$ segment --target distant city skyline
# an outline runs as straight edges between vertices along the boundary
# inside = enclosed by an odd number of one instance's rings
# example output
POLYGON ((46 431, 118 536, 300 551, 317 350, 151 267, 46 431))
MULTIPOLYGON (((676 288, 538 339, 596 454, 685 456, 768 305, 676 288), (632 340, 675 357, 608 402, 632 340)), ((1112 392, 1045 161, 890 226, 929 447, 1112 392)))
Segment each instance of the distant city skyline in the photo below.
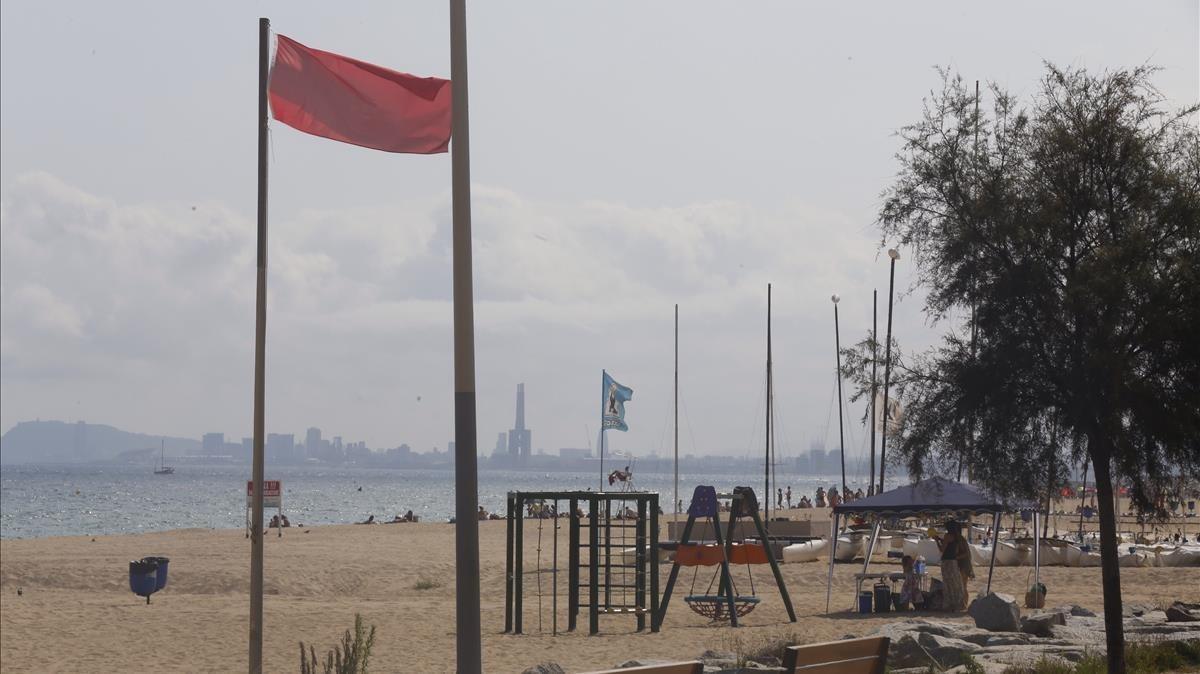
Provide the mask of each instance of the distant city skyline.
MULTIPOLYGON (((813 439, 836 445, 832 295, 839 294, 842 344, 861 340, 871 322, 871 289, 879 289, 881 325, 886 307, 888 269, 873 222, 896 170, 897 129, 921 118, 923 98, 941 83, 935 65, 984 83, 981 105, 991 106, 993 80, 1027 102, 1049 62, 1098 70, 1153 64, 1164 67, 1153 79, 1173 108, 1200 100, 1200 9, 1195 2, 1013 2, 998 8, 945 1, 921 4, 769 3, 744 6, 713 2, 610 3, 476 3, 469 13, 477 387, 479 452, 488 454, 499 433, 513 429, 512 387, 525 382, 530 450, 594 446, 599 418, 598 381, 604 368, 637 393, 626 409, 630 432, 609 434, 611 449, 667 453, 672 446, 673 306, 680 304, 680 451, 702 455, 752 455, 762 444, 766 285, 774 283, 774 383, 779 455, 801 455, 813 439)), ((153 433, 249 435, 252 409, 255 255, 255 98, 257 18, 306 44, 419 75, 449 76, 446 8, 438 3, 301 4, 268 0, 258 4, 2 3, 0 17, 0 428, 28 419, 92 420, 153 433)), ((449 249, 449 157, 398 156, 327 142, 272 123, 265 425, 303 439, 309 426, 335 430, 373 446, 445 447, 454 432, 449 249)), ((965 319, 961 312, 930 326, 906 250, 897 270, 896 338, 907 354, 922 350, 965 319)), ((864 452, 861 403, 847 408, 847 452, 864 452)))

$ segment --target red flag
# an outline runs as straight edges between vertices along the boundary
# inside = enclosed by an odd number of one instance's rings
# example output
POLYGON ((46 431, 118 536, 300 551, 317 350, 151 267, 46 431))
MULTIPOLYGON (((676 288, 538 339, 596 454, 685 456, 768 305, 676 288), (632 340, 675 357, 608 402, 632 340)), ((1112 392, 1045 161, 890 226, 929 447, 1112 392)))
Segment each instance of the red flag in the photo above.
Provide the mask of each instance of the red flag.
POLYGON ((274 118, 300 131, 348 143, 391 152, 429 154, 446 152, 451 134, 451 87, 448 79, 418 77, 331 53, 310 48, 279 34, 278 45, 269 85, 270 104, 274 118))

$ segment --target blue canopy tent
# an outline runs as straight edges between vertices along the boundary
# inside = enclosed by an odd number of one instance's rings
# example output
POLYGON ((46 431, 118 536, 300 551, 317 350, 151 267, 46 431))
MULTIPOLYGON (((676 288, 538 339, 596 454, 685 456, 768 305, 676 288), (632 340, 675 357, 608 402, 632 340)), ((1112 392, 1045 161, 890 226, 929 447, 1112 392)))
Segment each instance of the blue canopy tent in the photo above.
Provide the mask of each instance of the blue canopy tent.
MULTIPOLYGON (((840 521, 842 517, 860 516, 875 519, 869 546, 865 556, 863 574, 867 572, 880 529, 880 520, 921 516, 946 515, 965 520, 978 515, 990 514, 993 518, 993 531, 998 537, 1000 515, 1009 512, 1032 512, 1035 535, 1034 558, 1036 584, 1040 574, 1040 539, 1037 534, 1039 507, 1033 502, 1006 500, 995 496, 977 487, 938 477, 934 477, 894 489, 866 498, 840 504, 834 508, 831 534, 829 574, 827 584, 827 614, 829 610, 835 555, 840 521)), ((986 593, 990 593, 991 583, 995 562, 996 541, 993 540, 986 593)))

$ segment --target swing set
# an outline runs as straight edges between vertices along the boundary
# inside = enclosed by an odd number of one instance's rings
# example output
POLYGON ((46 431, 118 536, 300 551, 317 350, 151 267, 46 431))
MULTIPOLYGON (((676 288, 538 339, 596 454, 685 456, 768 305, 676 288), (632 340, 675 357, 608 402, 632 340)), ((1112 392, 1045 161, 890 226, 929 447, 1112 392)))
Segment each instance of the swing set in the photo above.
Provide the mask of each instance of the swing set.
POLYGON ((738 618, 748 615, 761 602, 755 591, 751 565, 769 564, 791 622, 796 622, 796 615, 777 563, 766 547, 769 543, 766 529, 760 516, 756 495, 750 487, 736 487, 732 494, 718 495, 713 486, 697 486, 688 509, 688 519, 676 551, 675 560, 653 623, 657 629, 663 622, 681 567, 693 567, 692 587, 683 600, 692 610, 714 622, 729 620, 731 626, 738 626, 738 618), (759 536, 759 543, 736 542, 732 539, 739 517, 751 517, 759 536), (689 542, 697 518, 709 518, 716 543, 689 542), (738 591, 730 569, 731 565, 745 565, 751 593, 744 595, 738 591), (696 594, 696 585, 700 566, 716 567, 704 593, 696 594), (730 499, 729 523, 724 537, 721 532, 719 498, 730 499))

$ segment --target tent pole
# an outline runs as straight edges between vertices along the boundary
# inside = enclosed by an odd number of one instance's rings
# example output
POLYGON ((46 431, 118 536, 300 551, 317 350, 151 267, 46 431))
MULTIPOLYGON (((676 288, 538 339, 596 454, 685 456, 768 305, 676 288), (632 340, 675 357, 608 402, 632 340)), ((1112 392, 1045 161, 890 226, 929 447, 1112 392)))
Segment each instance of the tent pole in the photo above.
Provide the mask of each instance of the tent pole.
POLYGON ((984 597, 991 594, 991 587, 999 538, 1000 512, 993 513, 993 523, 992 532, 993 530, 992 545, 993 548, 989 564, 989 570, 987 586, 984 597))
POLYGON ((872 530, 872 534, 868 548, 865 556, 862 574, 867 574, 871 557, 875 547, 880 529, 880 524, 877 520, 872 530))
POLYGON ((831 531, 829 555, 830 561, 827 582, 827 590, 826 613, 829 614, 832 581, 837 540, 838 522, 839 515, 835 511, 831 526, 831 531))
POLYGON ((1036 587, 1040 579, 1040 538, 1038 533, 1039 529, 1039 513, 1035 510, 1033 514, 1035 544, 1034 545, 1034 562, 1035 566, 1034 575, 1034 585, 1036 587))

